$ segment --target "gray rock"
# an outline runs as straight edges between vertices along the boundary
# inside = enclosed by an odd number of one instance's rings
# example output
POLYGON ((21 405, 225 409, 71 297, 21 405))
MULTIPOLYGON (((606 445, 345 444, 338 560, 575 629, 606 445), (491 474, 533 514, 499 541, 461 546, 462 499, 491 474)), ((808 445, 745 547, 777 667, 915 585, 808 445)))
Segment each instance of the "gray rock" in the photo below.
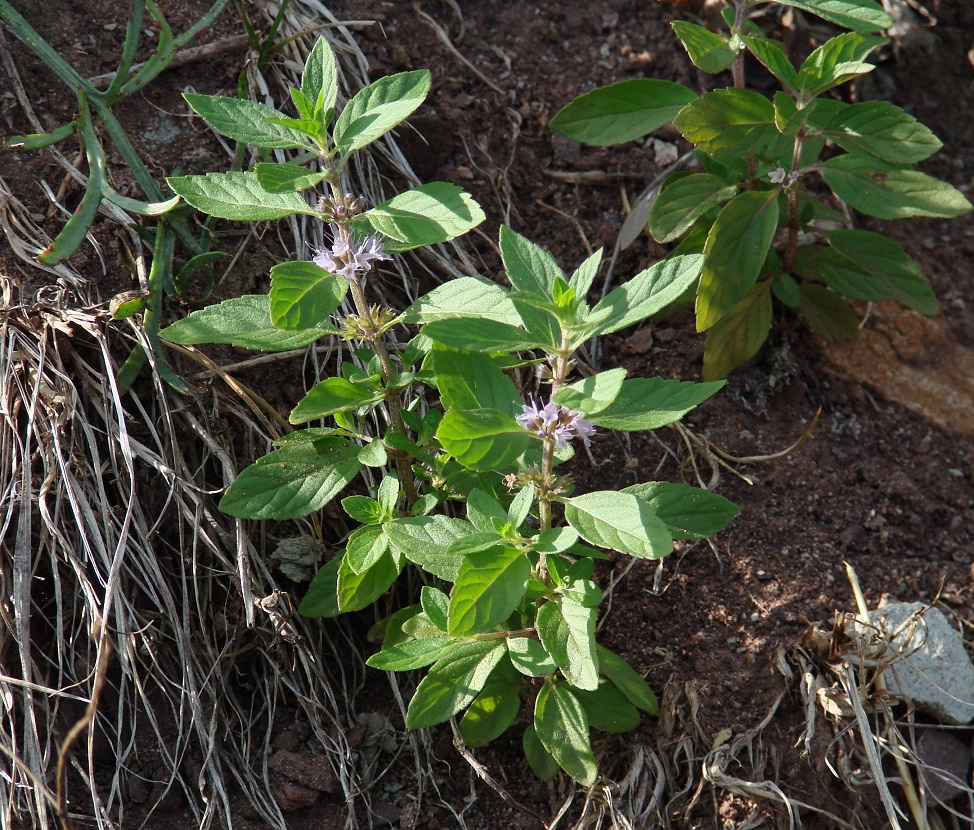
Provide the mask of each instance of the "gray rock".
MULTIPOLYGON (((912 701, 918 709, 933 715, 945 723, 963 725, 974 721, 974 665, 966 651, 961 637, 939 610, 932 607, 916 625, 909 640, 910 630, 909 626, 894 639, 892 644, 899 651, 908 655, 885 670, 884 675, 889 691, 912 701)), ((875 612, 876 622, 884 621, 891 635, 913 614, 923 609, 924 603, 889 603, 875 612)))

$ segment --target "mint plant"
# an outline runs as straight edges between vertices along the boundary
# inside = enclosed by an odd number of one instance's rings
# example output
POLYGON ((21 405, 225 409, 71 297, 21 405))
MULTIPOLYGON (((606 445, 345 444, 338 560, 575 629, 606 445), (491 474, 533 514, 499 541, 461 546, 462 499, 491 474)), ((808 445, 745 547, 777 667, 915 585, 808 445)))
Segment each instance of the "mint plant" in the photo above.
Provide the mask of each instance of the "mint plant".
POLYGON ((385 616, 374 631, 383 646, 367 663, 392 672, 430 667, 409 703, 405 724, 414 729, 438 724, 464 712, 458 728, 469 745, 482 745, 508 730, 526 703, 531 717, 522 739, 528 762, 543 779, 563 770, 586 786, 598 778, 589 730, 627 731, 658 709, 656 698, 641 674, 595 640, 601 590, 592 577, 603 548, 643 559, 659 559, 672 551, 675 540, 704 538, 731 521, 738 509, 721 496, 680 483, 642 482, 618 491, 575 493, 571 476, 555 470, 601 429, 647 430, 675 422, 724 384, 628 377, 622 367, 574 379, 575 353, 588 339, 636 324, 671 303, 697 280, 704 258, 697 254, 675 257, 640 273, 591 307, 585 299, 600 266, 601 251, 588 259, 568 278, 548 252, 504 227, 499 244, 510 288, 467 276, 437 287, 401 313, 373 302, 366 291, 379 263, 401 251, 454 238, 483 220, 473 199, 450 183, 425 184, 371 208, 344 187, 342 174, 349 157, 401 122, 423 101, 431 83, 427 71, 408 72, 376 80, 337 111, 337 67, 326 41, 318 40, 292 98, 297 119, 255 103, 187 94, 194 110, 231 138, 298 153, 293 163, 258 162, 252 171, 170 178, 172 189, 193 206, 214 216, 259 221, 303 213, 330 224, 330 241, 307 260, 273 266, 269 296, 243 296, 200 310, 164 329, 162 337, 181 344, 226 343, 267 351, 290 349, 332 335, 358 344, 353 360, 313 387, 289 414, 292 424, 309 425, 278 440, 276 448, 241 472, 220 501, 221 510, 240 518, 286 520, 318 511, 352 485, 340 506, 355 524, 342 549, 313 579, 298 611, 306 616, 327 618, 403 595, 393 585, 407 566, 423 575, 418 600, 385 616), (520 367, 535 368, 544 392, 519 391, 509 372, 520 367), (323 182, 329 191, 310 200, 303 194, 323 182), (421 328, 413 338, 399 337, 407 325, 421 328), (354 311, 339 311, 348 294, 354 311), (321 171, 302 164, 315 159, 321 171))
POLYGON ((694 298, 697 330, 706 332, 703 379, 721 378, 756 354, 769 335, 775 301, 797 313, 814 331, 827 338, 855 338, 859 319, 844 298, 863 301, 895 299, 924 315, 937 312, 937 301, 921 268, 901 246, 881 234, 854 228, 846 207, 883 220, 915 216, 952 217, 971 211, 971 204, 957 188, 913 168, 943 146, 933 133, 901 108, 882 100, 846 103, 826 94, 874 68, 866 59, 888 41, 874 33, 893 23, 875 0, 779 0, 779 4, 810 12, 852 31, 833 37, 814 50, 798 68, 791 63, 781 42, 768 38, 746 15, 767 0, 736 0, 722 11, 727 32, 715 32, 686 21, 671 24, 694 65, 713 75, 730 68, 735 86, 698 95, 680 84, 658 79, 628 80, 585 93, 562 109, 550 123, 553 130, 587 144, 605 146, 631 141, 670 123, 694 146, 701 172, 677 171, 666 177, 648 215, 648 230, 658 243, 677 243, 671 256, 700 253, 705 257, 699 281, 686 299, 694 298), (783 86, 771 99, 745 88, 744 50, 765 66, 783 86))

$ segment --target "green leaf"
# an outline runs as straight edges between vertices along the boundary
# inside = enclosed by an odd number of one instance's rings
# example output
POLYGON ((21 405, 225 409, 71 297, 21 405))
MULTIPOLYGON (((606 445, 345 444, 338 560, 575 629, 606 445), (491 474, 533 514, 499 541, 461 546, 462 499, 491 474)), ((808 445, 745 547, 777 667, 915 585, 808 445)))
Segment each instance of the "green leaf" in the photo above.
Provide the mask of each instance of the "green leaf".
POLYGON ((610 680, 627 698, 633 705, 651 715, 657 715, 659 711, 657 698, 642 676, 638 673, 621 657, 601 646, 597 646, 597 651, 602 674, 610 680))
POLYGON ((528 517, 535 500, 535 488, 533 484, 528 482, 512 500, 508 510, 507 517, 510 527, 515 530, 519 530, 528 517))
POLYGON ((315 385, 295 407, 288 416, 291 424, 305 423, 340 412, 353 410, 378 402, 384 398, 384 392, 362 384, 354 384, 340 377, 329 377, 315 385))
POLYGON ((509 658, 517 671, 529 677, 542 677, 553 673, 558 669, 554 661, 540 641, 527 637, 507 638, 509 658))
POLYGON ((849 152, 863 151, 892 164, 913 164, 929 157, 942 147, 942 143, 929 129, 899 107, 884 101, 867 101, 851 105, 839 111, 825 127, 824 135, 849 152))
POLYGON ((432 586, 426 585, 421 590, 421 607, 436 627, 445 632, 448 624, 449 598, 445 593, 432 586))
POLYGON ((524 730, 522 741, 522 745, 525 756, 532 770, 541 781, 549 781, 557 775, 560 769, 559 764, 545 748, 538 737, 533 723, 524 730))
POLYGON ((875 0, 778 0, 782 5, 791 6, 812 13, 834 24, 860 32, 870 32, 887 28, 893 25, 893 21, 875 0))
POLYGON ((312 618, 328 618, 338 616, 341 612, 338 605, 337 588, 338 570, 341 564, 341 557, 339 556, 324 564, 312 580, 308 587, 307 592, 298 607, 298 613, 305 617, 312 618))
POLYGON ((485 216, 479 205, 461 187, 445 182, 433 182, 399 194, 357 217, 353 221, 367 222, 372 229, 400 243, 392 248, 400 251, 447 241, 463 234, 484 221, 485 216))
POLYGON ((507 513, 498 501, 487 493, 479 489, 472 489, 468 495, 467 500, 467 519, 480 532, 498 534, 497 528, 501 526, 508 521, 507 513))
MULTIPOLYGON (((369 567, 358 574, 351 567, 347 557, 343 558, 338 574, 337 586, 339 606, 342 612, 350 612, 364 609, 373 603, 389 589, 399 575, 400 569, 394 557, 387 551, 376 559, 369 567)), ((369 527, 369 531, 378 530, 369 527)))
POLYGON ((625 733, 638 727, 641 719, 639 712, 629 701, 622 691, 608 680, 602 680, 595 691, 579 690, 573 692, 585 711, 590 727, 614 733, 625 733))
POLYGON ((614 290, 595 306, 585 321, 585 337, 610 333, 631 325, 657 313, 679 297, 699 276, 704 260, 699 254, 674 256, 653 265, 614 290))
POLYGON ((358 454, 358 458, 364 466, 376 468, 384 467, 388 462, 388 455, 381 438, 376 438, 361 448, 358 454))
POLYGON ((773 309, 769 281, 764 281, 750 287, 739 302, 735 305, 709 329, 705 345, 703 371, 704 380, 716 380, 724 378, 732 371, 755 355, 766 340, 770 330, 773 309))
POLYGON ((715 206, 733 197, 737 192, 736 185, 727 185, 725 180, 715 175, 704 173, 695 173, 678 178, 665 185, 653 205, 650 213, 648 228, 654 239, 660 243, 670 242, 680 237, 690 229, 697 220, 715 206))
POLYGON ((666 556, 673 549, 672 538, 664 523, 658 518, 646 502, 631 494, 608 491, 596 491, 564 500, 565 517, 567 522, 578 531, 581 537, 591 544, 642 558, 657 559, 666 556))
POLYGON ((316 185, 324 179, 325 173, 312 171, 294 164, 283 164, 262 162, 257 164, 253 167, 259 186, 268 192, 277 193, 295 192, 307 189, 316 185))
POLYGON ((342 508, 351 519, 366 525, 380 525, 385 516, 385 512, 379 502, 366 496, 352 495, 341 500, 342 508))
POLYGON ((776 275, 772 280, 772 289, 774 294, 782 303, 791 308, 797 308, 800 303, 800 294, 798 288, 798 283, 788 274, 781 273, 776 275))
POLYGON ((463 560, 451 596, 448 624, 448 634, 459 636, 486 632, 505 621, 520 603, 526 592, 532 564, 521 550, 499 546, 495 546, 488 549, 468 554, 463 560))
POLYGON ((541 533, 533 542, 532 549, 536 551, 552 554, 562 553, 568 551, 578 542, 578 533, 571 527, 557 527, 541 533))
POLYGON ((831 159, 822 165, 822 173, 834 194, 855 209, 882 219, 894 219, 912 216, 953 217, 969 212, 973 206, 962 193, 949 184, 921 172, 888 164, 876 158, 854 154, 844 154, 831 159))
POLYGON ((500 251, 507 274, 514 290, 528 293, 550 300, 553 296, 553 285, 557 279, 567 282, 567 277, 557 263, 551 253, 505 226, 500 229, 500 251))
POLYGON ((621 492, 630 493, 646 501, 656 515, 664 524, 674 539, 700 539, 705 538, 721 530, 740 512, 738 507, 725 498, 703 489, 680 483, 660 482, 646 482, 624 488, 621 492))
MULTIPOLYGON (((566 313, 554 307, 552 302, 540 299, 535 295, 522 292, 513 292, 511 298, 527 333, 539 343, 548 351, 560 348, 562 341, 562 332, 559 317, 566 313)), ((558 285, 566 285, 561 280, 558 285)))
POLYGON ((365 663, 370 667, 386 671, 408 671, 424 667, 435 662, 448 653, 457 641, 451 637, 428 637, 419 639, 408 640, 388 647, 370 657, 365 663))
POLYGON ((195 112, 222 134, 247 144, 269 149, 309 148, 309 139, 297 130, 265 121, 269 118, 280 119, 287 117, 282 113, 261 103, 222 96, 214 96, 184 93, 184 97, 195 112))
POLYGON ((713 395, 722 387, 723 383, 705 383, 699 384, 671 379, 649 378, 633 378, 625 381, 619 394, 613 403, 601 411, 592 415, 590 419, 594 424, 610 429, 625 431, 656 429, 679 420, 688 412, 713 395))
POLYGON ((310 207, 300 193, 270 193, 261 188, 254 172, 230 172, 226 173, 211 173, 201 176, 168 177, 167 182, 174 192, 195 208, 207 214, 220 218, 239 221, 260 221, 277 219, 296 214, 316 215, 316 211, 310 207))
POLYGON ((315 111, 313 115, 326 112, 335 106, 337 91, 337 69, 336 60, 332 49, 326 38, 319 36, 306 61, 301 81, 301 91, 312 104, 315 111))
POLYGON ((805 284, 800 286, 801 302, 798 310, 800 314, 817 334, 829 340, 852 341, 858 336, 859 320, 852 308, 836 292, 821 286, 805 284))
POLYGON ((671 25, 694 64, 708 74, 716 74, 728 68, 738 54, 728 43, 727 38, 702 26, 684 21, 672 21, 671 25))
POLYGON ((569 282, 570 288, 574 290, 576 297, 584 299, 592 284, 597 275, 603 256, 603 249, 600 248, 585 260, 574 272, 569 282))
POLYGON ((495 681, 493 675, 482 691, 469 706, 459 725, 461 735, 468 746, 477 747, 487 743, 499 737, 512 725, 517 717, 521 704, 520 692, 523 684, 513 681, 508 677, 503 677, 495 681))
POLYGON ((387 553, 389 546, 389 541, 380 525, 368 525, 357 529, 348 538, 345 551, 343 569, 349 569, 356 574, 362 574, 374 566, 387 553))
POLYGON ((745 37, 741 38, 751 53, 761 63, 787 88, 793 90, 798 90, 798 74, 788 57, 784 47, 780 42, 762 37, 745 37))
POLYGON ((617 368, 590 376, 564 387, 552 396, 553 401, 574 411, 589 415, 603 411, 616 399, 622 387, 627 371, 623 368, 617 368))
POLYGON ((502 639, 469 642, 456 644, 449 653, 438 660, 418 687, 408 707, 405 726, 412 729, 427 727, 446 721, 471 702, 484 687, 491 673, 506 653, 506 643, 502 639))
POLYGON ((802 95, 806 98, 812 98, 833 87, 841 84, 861 74, 867 73, 875 69, 874 65, 865 62, 865 58, 873 51, 888 42, 887 39, 873 35, 849 32, 830 39, 813 51, 799 69, 798 80, 802 95))
POLYGON ((745 296, 756 281, 770 249, 778 225, 779 205, 775 191, 753 191, 740 194, 724 207, 709 232, 704 251, 704 261, 696 304, 697 331, 705 331, 727 315, 745 296))
POLYGON ((427 324, 423 329, 423 334, 440 343, 451 348, 490 353, 528 350, 544 344, 523 329, 499 321, 481 318, 454 318, 435 321, 427 324))
POLYGON ((443 407, 465 410, 494 409, 513 416, 520 408, 517 404, 519 396, 513 383, 487 355, 435 346, 432 352, 433 367, 443 407))
POLYGON ((470 277, 460 277, 439 286, 413 303, 403 314, 403 322, 409 324, 423 324, 446 319, 476 317, 506 324, 515 327, 521 325, 520 317, 509 297, 509 292, 497 285, 470 277))
POLYGON ((357 457, 359 446, 346 441, 333 441, 320 448, 319 444, 288 446, 269 453, 242 471, 226 491, 219 504, 222 511, 238 518, 283 520, 301 517, 320 509, 329 502, 357 475, 362 466, 357 457))
POLYGON ((758 93, 742 89, 720 89, 708 93, 687 105, 674 120, 674 125, 684 137, 700 149, 717 157, 742 157, 748 152, 757 151, 777 133, 774 123, 774 107, 770 101, 758 93))
POLYGON ((428 70, 417 70, 383 77, 362 89, 346 104, 335 124, 333 134, 335 144, 342 154, 346 156, 374 141, 406 119, 425 99, 431 87, 431 76, 428 70))
POLYGON ((456 582, 463 557, 447 552, 451 544, 469 533, 469 524, 463 521, 438 514, 437 515, 402 518, 385 523, 383 529, 395 549, 411 561, 433 575, 448 582, 456 582))
POLYGON ((448 410, 437 431, 437 437, 444 449, 468 469, 482 471, 500 471, 508 467, 525 451, 532 440, 531 434, 519 425, 509 413, 494 409, 484 409, 475 411, 448 410))
POLYGON ((599 668, 595 647, 595 628, 598 609, 583 605, 570 597, 559 597, 543 604, 538 611, 535 624, 541 643, 568 681, 580 689, 597 689, 599 668))
POLYGON ((578 700, 565 688, 549 682, 544 684, 537 697, 534 716, 534 727, 540 741, 562 769, 585 787, 594 785, 598 775, 597 765, 590 744, 588 721, 584 710, 578 700))
POLYGON ((270 314, 270 301, 268 295, 245 295, 203 308, 163 329, 159 334, 165 340, 186 345, 209 344, 226 344, 266 352, 277 352, 303 348, 318 339, 338 331, 333 326, 326 324, 300 331, 281 330, 272 324, 270 314))
POLYGON ((339 308, 348 290, 348 284, 344 277, 329 272, 312 262, 300 261, 289 261, 271 267, 270 312, 273 324, 281 329, 300 330, 319 327, 339 308))
POLYGON ((631 79, 593 90, 577 98, 561 110, 550 122, 551 129, 572 139, 595 146, 607 146, 623 143, 643 136, 672 121, 684 106, 698 97, 687 87, 669 81, 654 79, 631 79))

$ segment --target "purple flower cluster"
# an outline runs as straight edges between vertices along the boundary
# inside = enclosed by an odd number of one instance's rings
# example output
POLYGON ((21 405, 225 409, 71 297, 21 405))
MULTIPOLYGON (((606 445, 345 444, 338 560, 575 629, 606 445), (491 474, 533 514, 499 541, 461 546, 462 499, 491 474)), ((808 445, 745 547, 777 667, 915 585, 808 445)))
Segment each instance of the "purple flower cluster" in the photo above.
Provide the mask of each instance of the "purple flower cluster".
POLYGON ((533 432, 541 438, 553 438, 557 448, 564 449, 572 438, 580 437, 586 447, 591 445, 591 436, 595 434, 596 430, 594 425, 583 419, 582 414, 550 402, 541 407, 534 401, 523 405, 521 415, 516 416, 516 421, 523 427, 533 432))
POLYGON ((376 236, 370 236, 360 242, 347 243, 340 235, 337 226, 332 225, 333 241, 331 247, 316 250, 312 261, 317 265, 332 273, 340 274, 351 282, 358 282, 360 274, 364 274, 371 270, 373 261, 392 259, 389 255, 385 254, 382 242, 376 236))

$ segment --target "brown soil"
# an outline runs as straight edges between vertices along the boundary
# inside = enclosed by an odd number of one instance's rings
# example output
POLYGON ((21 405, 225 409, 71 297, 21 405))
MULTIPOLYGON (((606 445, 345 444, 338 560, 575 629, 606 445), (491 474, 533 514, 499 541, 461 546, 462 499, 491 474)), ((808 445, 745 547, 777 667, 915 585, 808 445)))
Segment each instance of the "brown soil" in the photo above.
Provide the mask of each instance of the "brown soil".
MULTIPOLYGON (((821 409, 815 430, 799 449, 771 462, 721 469, 718 491, 742 507, 740 517, 711 544, 686 545, 660 566, 639 562, 616 586, 602 624, 602 641, 638 667, 672 707, 677 724, 647 720, 637 733, 598 744, 605 769, 619 771, 615 760, 637 744, 674 758, 676 744, 693 731, 691 768, 725 728, 739 735, 758 725, 785 687, 778 653, 791 654, 807 625, 856 608, 842 562, 853 564, 873 607, 882 599, 931 600, 941 592, 947 608, 970 628, 974 615, 974 419, 971 415, 974 333, 974 221, 968 216, 954 221, 916 220, 877 224, 917 257, 942 303, 942 314, 929 323, 896 309, 874 309, 856 345, 826 346, 788 317, 781 318, 761 356, 731 377, 724 391, 684 420, 692 431, 737 457, 773 454, 799 439, 821 409)), ((533 0, 410 3, 342 0, 328 5, 340 18, 378 21, 357 31, 373 77, 410 68, 430 67, 434 86, 427 103, 398 137, 421 179, 456 181, 483 205, 489 221, 468 239, 486 275, 502 278, 494 241, 501 222, 550 249, 566 269, 584 259, 586 245, 612 247, 629 203, 660 170, 651 151, 637 142, 610 149, 583 148, 551 133, 547 123, 564 104, 594 86, 643 75, 680 81, 702 91, 715 83, 689 63, 666 24, 674 18, 693 18, 697 5, 620 0, 594 4, 533 0), (476 73, 447 48, 423 14, 435 19, 476 73)), ((923 168, 970 193, 974 163, 974 83, 968 50, 974 47, 974 12, 965 0, 927 0, 937 47, 890 50, 875 76, 886 96, 911 110, 942 139, 946 148, 923 168)), ((774 780, 791 797, 869 828, 888 826, 873 790, 853 793, 828 770, 826 726, 807 758, 796 748, 806 721, 796 683, 761 738, 762 759, 749 758, 741 778, 774 780)), ((223 157, 202 138, 191 153, 162 129, 181 120, 180 90, 229 93, 243 56, 238 52, 166 74, 125 108, 160 177, 172 171, 204 172, 223 157), (146 118, 159 129, 147 136, 146 118)), ((84 0, 32 3, 14 3, 86 75, 110 71, 122 35, 114 5, 84 0)), ((685 313, 639 333, 606 342, 601 367, 622 365, 633 375, 699 379, 702 342, 685 313)), ((637 435, 629 451, 611 437, 598 443, 597 465, 575 464, 580 488, 611 487, 654 478, 695 481, 678 434, 637 435)), ((480 783, 472 803, 467 769, 444 729, 434 736, 441 792, 471 828, 534 827, 480 783)), ((521 755, 519 727, 476 755, 521 803, 551 817, 563 791, 535 781, 521 755)), ((755 804, 720 790, 688 807, 689 796, 674 800, 674 827, 740 827, 755 804)), ((53 125, 72 115, 72 102, 57 96, 47 71, 18 45, 18 63, 38 114, 53 125)), ((38 213, 48 204, 35 182, 49 169, 44 153, 0 157, 0 176, 38 213)), ((81 254, 103 300, 134 285, 121 269, 102 271, 96 256, 81 254)), ((644 236, 620 256, 616 274, 631 276, 662 253, 644 236)), ((436 810, 401 825, 434 828, 458 826, 455 816, 436 810)), ((27 293, 44 278, 3 252, 3 267, 19 275, 27 293)), ((321 805, 291 812, 295 828, 322 826, 321 805)), ((411 771, 397 766, 392 776, 404 786, 390 817, 409 801, 411 771)), ((20 108, 12 104, 5 116, 13 132, 31 130, 20 108)), ((204 42, 240 34, 232 14, 204 42)), ((831 821, 803 811, 804 827, 833 827, 831 821)), ((627 565, 619 560, 600 573, 604 585, 627 565)), ((785 814, 764 802, 757 807, 779 823, 785 814)), ((698 453, 703 479, 711 478, 711 465, 698 453)), ((402 726, 390 698, 386 715, 402 726)), ((800 49, 807 35, 799 28, 793 36, 800 49)), ((658 133, 683 148, 675 132, 658 133)))

